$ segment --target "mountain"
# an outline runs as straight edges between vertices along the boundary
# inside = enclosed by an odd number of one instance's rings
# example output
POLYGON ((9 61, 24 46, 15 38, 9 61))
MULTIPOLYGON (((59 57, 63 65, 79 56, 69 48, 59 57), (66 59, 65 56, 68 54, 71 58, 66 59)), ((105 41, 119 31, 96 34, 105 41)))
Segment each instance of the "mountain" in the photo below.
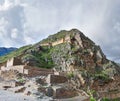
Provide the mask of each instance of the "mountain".
POLYGON ((96 45, 92 40, 85 36, 82 32, 77 29, 72 29, 68 31, 64 30, 63 30, 53 35, 51 35, 47 38, 42 40, 34 45, 30 45, 24 46, 15 51, 10 53, 5 56, 0 57, 0 63, 3 64, 10 58, 12 57, 16 57, 20 59, 24 64, 35 67, 39 67, 43 68, 54 69, 54 70, 62 73, 66 73, 65 75, 72 79, 69 81, 73 88, 79 90, 81 89, 91 95, 92 92, 92 95, 94 90, 96 95, 95 94, 96 99, 98 97, 97 93, 98 93, 102 96, 105 95, 101 92, 103 92, 106 94, 116 94, 115 91, 119 91, 120 87, 120 66, 114 62, 107 59, 107 58, 100 47, 101 46, 96 45))
MULTIPOLYGON (((14 57, 19 57, 22 61, 24 63, 29 63, 28 65, 40 67, 45 68, 55 68, 58 70, 66 71, 73 70, 78 70, 76 69, 82 70, 86 70, 92 73, 93 72, 100 72, 105 69, 105 70, 110 68, 113 71, 119 72, 120 70, 116 66, 117 64, 107 59, 103 52, 102 53, 102 49, 91 40, 83 34, 83 33, 76 29, 73 29, 69 31, 63 30, 53 35, 51 35, 47 38, 33 45, 30 45, 24 46, 15 51, 11 53, 6 55, 7 56, 0 57, 0 63, 2 63, 8 60, 9 58, 14 57)), ((8 50, 13 49, 17 49, 15 48, 11 48, 8 50)))
POLYGON ((0 56, 6 55, 7 54, 13 51, 17 50, 17 48, 11 47, 10 48, 0 47, 0 56))

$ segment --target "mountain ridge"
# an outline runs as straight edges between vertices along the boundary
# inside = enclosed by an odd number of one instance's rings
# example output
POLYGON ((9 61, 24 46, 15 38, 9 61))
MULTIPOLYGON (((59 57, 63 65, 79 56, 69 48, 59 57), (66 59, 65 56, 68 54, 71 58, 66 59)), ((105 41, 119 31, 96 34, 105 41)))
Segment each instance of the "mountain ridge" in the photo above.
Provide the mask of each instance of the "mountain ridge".
POLYGON ((5 48, 7 47, 0 47, 0 56, 2 56, 7 54, 13 51, 17 50, 17 48, 13 47, 5 48))

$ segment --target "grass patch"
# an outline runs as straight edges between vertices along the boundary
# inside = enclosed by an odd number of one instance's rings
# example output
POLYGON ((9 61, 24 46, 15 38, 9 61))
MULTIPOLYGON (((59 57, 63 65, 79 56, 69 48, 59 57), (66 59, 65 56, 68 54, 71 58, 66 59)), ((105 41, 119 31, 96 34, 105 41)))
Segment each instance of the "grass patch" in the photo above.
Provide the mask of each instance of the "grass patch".
POLYGON ((107 98, 102 98, 102 100, 100 101, 120 101, 120 98, 111 99, 107 98))
POLYGON ((27 50, 33 46, 31 45, 27 45, 29 46, 24 46, 13 52, 11 52, 11 53, 0 57, 0 63, 6 62, 7 60, 13 57, 16 57, 21 55, 27 50))
POLYGON ((68 72, 67 75, 68 78, 70 79, 74 77, 74 73, 72 72, 68 72))

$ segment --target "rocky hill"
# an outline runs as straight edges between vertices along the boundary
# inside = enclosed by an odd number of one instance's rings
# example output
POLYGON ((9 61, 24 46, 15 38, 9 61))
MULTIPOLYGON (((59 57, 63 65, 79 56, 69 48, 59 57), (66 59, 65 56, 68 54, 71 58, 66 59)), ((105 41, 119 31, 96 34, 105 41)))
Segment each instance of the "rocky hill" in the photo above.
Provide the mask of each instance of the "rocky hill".
MULTIPOLYGON (((96 91, 97 92, 101 89, 103 88, 107 90, 111 89, 105 85, 111 85, 116 82, 115 86, 118 87, 120 83, 118 81, 120 72, 120 68, 115 62, 108 60, 102 51, 102 49, 91 40, 83 34, 83 33, 76 29, 73 29, 69 31, 63 30, 53 35, 51 35, 47 38, 33 45, 24 46, 17 50, 5 56, 1 57, 0 58, 0 63, 3 64, 10 58, 13 57, 18 57, 23 63, 28 65, 30 66, 34 66, 43 68, 47 68, 49 69, 54 68, 55 71, 64 72, 65 72, 68 77, 73 79, 70 80, 72 86, 76 89, 82 89, 87 92, 89 87, 90 92, 89 92, 91 95, 91 89, 96 91), (76 77, 80 77, 80 80, 77 78, 76 77)), ((118 89, 120 88, 115 88, 118 89)))
POLYGON ((10 48, 0 47, 0 56, 6 55, 7 54, 13 51, 17 50, 17 48, 11 47, 10 48))
POLYGON ((91 40, 83 34, 83 33, 76 29, 73 29, 69 31, 63 30, 53 35, 51 35, 46 39, 44 39, 38 43, 37 44, 25 46, 5 56, 1 57, 0 56, 0 61, 1 63, 6 62, 9 58, 14 57, 19 57, 22 61, 23 63, 27 63, 28 65, 40 67, 45 68, 54 68, 58 70, 65 71, 73 71, 78 70, 83 71, 87 71, 91 73, 99 73, 103 71, 107 72, 108 71, 110 70, 112 75, 113 74, 117 73, 120 71, 119 66, 115 63, 107 59, 106 57, 99 46, 97 45, 91 40))

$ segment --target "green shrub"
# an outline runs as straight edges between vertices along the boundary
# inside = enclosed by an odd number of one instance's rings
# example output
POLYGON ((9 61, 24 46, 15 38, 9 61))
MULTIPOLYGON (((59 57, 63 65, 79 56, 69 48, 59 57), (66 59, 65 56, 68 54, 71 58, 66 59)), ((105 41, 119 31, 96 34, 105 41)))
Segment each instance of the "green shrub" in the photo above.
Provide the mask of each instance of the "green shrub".
POLYGON ((108 75, 103 73, 98 73, 100 74, 95 74, 94 77, 96 79, 100 79, 106 82, 108 82, 110 79, 108 75))
POLYGON ((67 77, 70 79, 74 77, 74 73, 73 72, 69 72, 68 74, 67 72, 67 77))
POLYGON ((107 98, 102 98, 102 100, 100 101, 120 101, 120 98, 111 99, 107 98))
POLYGON ((96 99, 92 97, 90 97, 90 101, 96 101, 96 99))
POLYGON ((18 78, 18 82, 23 83, 25 82, 25 79, 21 78, 18 78))
POLYGON ((102 101, 111 101, 107 98, 103 98, 102 101))

